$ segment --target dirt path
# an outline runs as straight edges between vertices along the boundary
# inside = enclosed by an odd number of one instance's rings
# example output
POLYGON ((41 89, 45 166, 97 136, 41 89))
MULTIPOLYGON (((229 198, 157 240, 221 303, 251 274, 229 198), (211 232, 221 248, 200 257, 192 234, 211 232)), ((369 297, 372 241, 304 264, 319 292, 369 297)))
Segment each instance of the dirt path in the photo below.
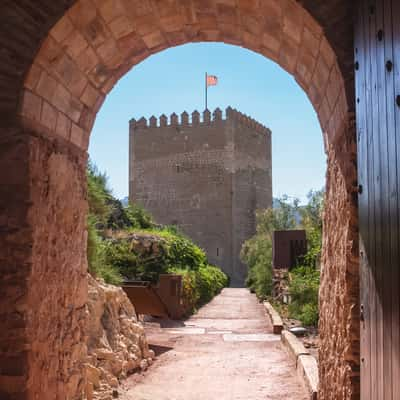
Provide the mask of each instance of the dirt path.
POLYGON ((280 344, 279 336, 272 334, 272 328, 269 321, 265 315, 263 307, 248 290, 228 288, 191 318, 183 323, 170 325, 147 323, 148 340, 158 355, 154 364, 143 374, 133 376, 125 381, 120 397, 124 400, 281 400, 307 400, 306 392, 296 375, 294 367, 280 344))

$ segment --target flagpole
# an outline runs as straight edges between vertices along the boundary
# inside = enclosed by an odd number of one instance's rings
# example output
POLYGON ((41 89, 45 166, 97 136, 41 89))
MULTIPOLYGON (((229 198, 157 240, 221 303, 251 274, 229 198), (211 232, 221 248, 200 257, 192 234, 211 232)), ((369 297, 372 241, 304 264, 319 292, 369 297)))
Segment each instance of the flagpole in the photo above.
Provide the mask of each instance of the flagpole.
POLYGON ((205 110, 207 110, 207 96, 208 92, 207 94, 208 89, 207 80, 207 71, 205 74, 205 110))

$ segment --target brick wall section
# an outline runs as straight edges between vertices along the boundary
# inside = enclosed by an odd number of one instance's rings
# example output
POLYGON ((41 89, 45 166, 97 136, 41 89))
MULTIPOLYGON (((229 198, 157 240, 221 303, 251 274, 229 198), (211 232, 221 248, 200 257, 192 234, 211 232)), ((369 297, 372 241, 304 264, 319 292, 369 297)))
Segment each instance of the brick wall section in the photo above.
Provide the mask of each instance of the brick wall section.
POLYGON ((204 112, 201 122, 198 111, 193 112, 191 124, 187 114, 183 112, 180 123, 176 114, 171 115, 169 122, 165 116, 160 117, 160 127, 153 116, 148 123, 145 119, 130 121, 130 199, 141 204, 153 214, 157 222, 165 224, 176 224, 201 247, 205 249, 210 262, 219 266, 231 277, 232 284, 238 286, 243 285, 247 274, 246 268, 240 261, 239 255, 242 243, 255 233, 255 222, 254 213, 257 207, 270 207, 272 203, 271 148, 271 132, 257 122, 229 107, 226 112, 227 117, 223 120, 221 110, 215 110, 212 118, 209 111, 204 112))
MULTIPOLYGON (((33 229, 24 215, 31 205, 24 200, 31 189, 27 179, 32 166, 22 157, 29 149, 23 146, 19 148, 7 144, 10 136, 21 138, 20 116, 25 115, 36 133, 49 131, 86 150, 92 122, 105 96, 119 78, 132 66, 153 53, 174 45, 196 41, 217 41, 242 45, 277 62, 293 75, 308 95, 319 117, 325 140, 325 149, 328 155, 328 197, 324 236, 325 271, 322 277, 321 303, 321 331, 322 335, 320 396, 325 399, 350 399, 358 396, 358 361, 357 354, 358 298, 353 294, 358 291, 357 261, 354 251, 357 222, 353 194, 355 162, 347 144, 354 140, 354 129, 347 127, 354 107, 353 60, 353 2, 346 0, 259 0, 248 1, 208 0, 182 0, 157 2, 148 0, 42 0, 28 1, 17 0, 3 2, 0 7, 0 47, 2 58, 0 73, 0 134, 2 138, 1 163, 7 167, 0 172, 2 196, 0 222, 12 228, 0 230, 3 265, 8 265, 0 271, 7 284, 2 286, 2 310, 7 310, 9 328, 13 327, 12 335, 0 336, 2 349, 7 348, 7 354, 1 353, 1 387, 17 387, 22 394, 26 387, 23 379, 8 381, 8 372, 23 373, 31 367, 22 363, 29 354, 29 348, 23 347, 24 337, 23 306, 28 282, 22 283, 23 269, 31 270, 30 261, 25 261, 33 229), (336 356, 337 344, 327 338, 341 331, 341 349, 336 356), (339 299, 339 303, 332 301, 332 292, 339 299)), ((8 399, 26 399, 28 395, 8 395, 8 399)))

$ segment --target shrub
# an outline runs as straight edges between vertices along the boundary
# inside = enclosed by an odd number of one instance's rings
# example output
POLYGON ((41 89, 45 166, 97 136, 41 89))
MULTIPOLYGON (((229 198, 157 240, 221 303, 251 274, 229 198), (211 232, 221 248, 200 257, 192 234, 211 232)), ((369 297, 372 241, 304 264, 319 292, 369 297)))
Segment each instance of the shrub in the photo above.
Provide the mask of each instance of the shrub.
POLYGON ((192 270, 175 268, 171 268, 168 272, 182 275, 183 286, 182 291, 183 303, 188 315, 194 312, 200 307, 208 302, 215 296, 225 287, 229 285, 229 279, 225 273, 215 266, 209 265, 205 265, 196 270, 192 270))
POLYGON ((264 298, 271 295, 272 287, 272 238, 274 230, 284 230, 296 228, 296 218, 298 210, 298 201, 296 198, 291 204, 286 195, 277 200, 278 207, 262 210, 257 210, 256 215, 256 234, 242 245, 240 257, 243 262, 248 266, 248 275, 246 281, 246 285, 261 298, 264 298))
MULTIPOLYGON (((156 253, 151 250, 153 249, 140 249, 146 252, 140 251, 132 245, 132 238, 128 236, 127 238, 116 239, 108 240, 106 247, 106 260, 116 266, 121 274, 128 280, 137 280, 150 281, 154 283, 158 281, 159 275, 163 273, 167 273, 168 267, 166 260, 166 256, 165 243, 157 242, 159 251, 156 253)), ((154 247, 155 242, 151 245, 154 247)))
MULTIPOLYGON (((196 270, 201 266, 207 264, 207 258, 205 252, 190 239, 186 236, 178 231, 176 227, 167 226, 157 229, 143 230, 144 233, 158 237, 161 239, 160 244, 162 248, 161 257, 163 258, 156 261, 166 266, 164 269, 172 268, 196 270)), ((139 233, 141 231, 135 231, 139 233)))
POLYGON ((119 200, 114 198, 107 186, 107 175, 99 172, 96 166, 90 163, 87 170, 89 211, 88 226, 87 255, 89 272, 94 276, 103 278, 107 283, 118 284, 122 283, 122 277, 135 280, 144 280, 156 283, 160 274, 171 272, 178 273, 183 276, 183 300, 188 313, 192 313, 195 309, 209 301, 225 286, 229 283, 226 275, 216 267, 208 265, 206 254, 187 237, 181 233, 173 226, 162 227, 155 224, 151 215, 142 207, 136 204, 130 204, 125 208, 119 200), (144 232, 152 242, 150 247, 146 246, 136 246, 132 236, 135 232, 139 234, 144 232))
POLYGON ((216 267, 211 265, 207 265, 205 266, 201 266, 196 273, 196 285, 198 289, 199 297, 196 305, 200 306, 207 303, 215 296, 225 287, 229 284, 229 280, 227 276, 223 271, 216 267))
POLYGON ((192 314, 197 308, 199 301, 200 296, 197 285, 196 272, 194 271, 178 269, 172 269, 168 271, 171 273, 182 275, 182 300, 183 306, 187 315, 192 314))
POLYGON ((106 255, 106 245, 104 240, 99 235, 96 228, 96 218, 89 214, 87 229, 88 229, 87 252, 88 269, 92 276, 102 278, 107 283, 118 285, 122 282, 122 278, 118 270, 113 263, 107 262, 106 255))
POLYGON ((129 243, 125 240, 111 240, 105 240, 104 246, 105 262, 108 264, 112 264, 122 275, 127 276, 125 272, 136 268, 137 262, 137 258, 135 254, 131 252, 129 243))
POLYGON ((152 217, 150 213, 141 206, 130 202, 124 210, 128 220, 129 220, 132 227, 137 228, 143 229, 147 229, 154 228, 155 224, 152 217))
POLYGON ((168 267, 175 267, 184 269, 197 270, 202 266, 207 264, 207 258, 205 252, 199 247, 194 244, 191 240, 179 233, 174 234, 169 231, 165 231, 161 234, 166 240, 167 245, 166 260, 168 267))
POLYGON ((105 225, 109 216, 111 209, 109 202, 112 198, 110 190, 107 187, 107 177, 105 173, 100 173, 95 165, 89 162, 87 169, 87 177, 88 197, 89 213, 92 217, 92 222, 97 227, 105 225))
POLYGON ((300 320, 305 326, 316 326, 318 322, 318 297, 320 278, 319 271, 309 266, 301 266, 296 268, 291 272, 290 277, 289 291, 291 296, 291 302, 289 305, 289 313, 290 317, 300 320))
POLYGON ((120 238, 108 240, 106 246, 106 261, 115 265, 123 276, 131 280, 146 280, 156 283, 160 274, 167 273, 169 269, 173 268, 183 270, 197 270, 208 263, 204 251, 197 246, 188 238, 168 227, 169 228, 154 230, 131 230, 123 235, 117 234, 112 236, 120 238), (132 232, 140 236, 142 234, 152 242, 151 247, 145 248, 140 245, 135 247, 132 232))
POLYGON ((246 283, 250 290, 256 293, 259 298, 265 298, 271 294, 272 286, 272 250, 271 241, 264 235, 258 235, 245 242, 241 251, 241 258, 249 267, 246 283))

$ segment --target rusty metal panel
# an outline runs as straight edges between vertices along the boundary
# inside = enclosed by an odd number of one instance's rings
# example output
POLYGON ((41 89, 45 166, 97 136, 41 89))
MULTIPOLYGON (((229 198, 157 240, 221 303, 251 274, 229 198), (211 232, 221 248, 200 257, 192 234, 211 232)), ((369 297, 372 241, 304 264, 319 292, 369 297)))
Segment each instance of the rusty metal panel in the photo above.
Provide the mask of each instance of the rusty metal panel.
POLYGON ((137 314, 142 314, 155 316, 168 318, 169 317, 167 308, 158 295, 154 288, 150 285, 144 285, 132 283, 121 286, 134 306, 137 314))
POLYGON ((184 313, 184 309, 182 303, 182 275, 165 274, 159 275, 159 281, 156 289, 157 293, 165 305, 168 311, 170 318, 174 319, 178 319, 182 318, 184 313))
POLYGON ((157 285, 153 285, 149 282, 142 281, 126 282, 122 287, 135 308, 137 314, 142 314, 174 319, 181 319, 184 315, 185 311, 182 302, 182 275, 162 274, 159 278, 157 285))
POLYGON ((273 231, 273 268, 278 269, 292 269, 296 264, 298 258, 305 255, 307 251, 307 243, 305 230, 287 230, 283 231, 273 231))

